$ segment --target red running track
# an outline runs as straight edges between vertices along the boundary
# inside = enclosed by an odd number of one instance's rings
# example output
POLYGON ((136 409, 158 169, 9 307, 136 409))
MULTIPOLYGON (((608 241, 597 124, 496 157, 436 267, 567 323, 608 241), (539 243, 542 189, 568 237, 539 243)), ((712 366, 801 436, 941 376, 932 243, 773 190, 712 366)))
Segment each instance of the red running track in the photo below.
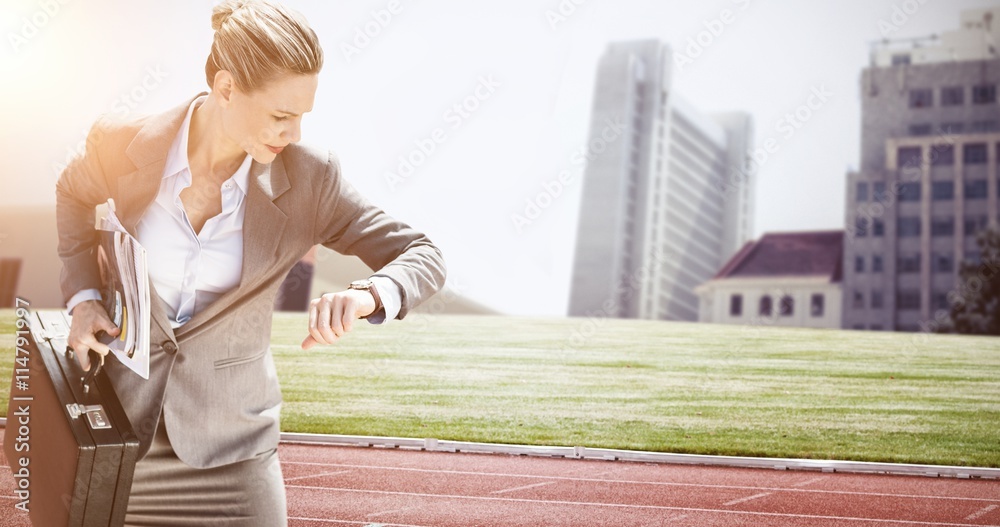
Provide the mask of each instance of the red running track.
MULTIPOLYGON (((446 453, 352 447, 282 444, 279 450, 286 482, 291 527, 374 526, 531 526, 701 526, 878 527, 901 526, 1000 526, 1000 481, 748 469, 477 454, 446 453)), ((0 469, 0 527, 29 526, 26 516, 13 508, 13 479, 9 469, 0 469)))

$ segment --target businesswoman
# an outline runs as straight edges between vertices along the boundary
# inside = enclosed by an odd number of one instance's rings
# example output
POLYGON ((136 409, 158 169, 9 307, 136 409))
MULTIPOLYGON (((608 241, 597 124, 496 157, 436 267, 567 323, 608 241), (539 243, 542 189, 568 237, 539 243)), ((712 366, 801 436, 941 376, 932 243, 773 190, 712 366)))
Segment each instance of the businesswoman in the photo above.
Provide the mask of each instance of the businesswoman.
POLYGON ((113 359, 105 365, 142 444, 125 520, 129 526, 279 526, 287 524, 284 487, 277 455, 281 396, 269 346, 273 299, 291 266, 315 244, 360 257, 375 273, 352 284, 350 289, 312 300, 302 348, 337 342, 361 318, 376 323, 401 317, 444 285, 445 267, 439 250, 422 234, 393 219, 359 195, 342 176, 336 157, 325 151, 298 145, 302 116, 311 110, 324 57, 317 38, 302 16, 270 0, 227 0, 213 10, 214 41, 205 68, 209 90, 164 113, 125 123, 97 122, 91 131, 85 152, 70 164, 57 182, 58 249, 64 265, 60 283, 73 319, 69 343, 87 370, 87 350, 110 351, 94 338, 98 331, 116 332, 100 304, 100 280, 95 253, 94 208, 113 197, 122 224, 147 248, 153 302, 149 380, 143 380, 113 359))

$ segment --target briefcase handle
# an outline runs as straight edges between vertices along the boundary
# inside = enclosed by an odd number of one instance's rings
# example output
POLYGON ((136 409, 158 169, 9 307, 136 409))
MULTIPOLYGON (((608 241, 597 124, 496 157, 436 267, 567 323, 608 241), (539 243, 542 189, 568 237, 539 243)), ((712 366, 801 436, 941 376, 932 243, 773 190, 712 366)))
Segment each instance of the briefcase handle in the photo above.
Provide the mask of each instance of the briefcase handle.
MULTIPOLYGON (((90 387, 94 382, 97 376, 100 372, 104 364, 104 355, 92 349, 88 349, 88 354, 91 366, 89 371, 85 372, 85 375, 81 377, 82 388, 84 393, 89 393, 90 387)), ((75 361, 74 358, 74 350, 68 346, 65 352, 68 359, 75 361)))

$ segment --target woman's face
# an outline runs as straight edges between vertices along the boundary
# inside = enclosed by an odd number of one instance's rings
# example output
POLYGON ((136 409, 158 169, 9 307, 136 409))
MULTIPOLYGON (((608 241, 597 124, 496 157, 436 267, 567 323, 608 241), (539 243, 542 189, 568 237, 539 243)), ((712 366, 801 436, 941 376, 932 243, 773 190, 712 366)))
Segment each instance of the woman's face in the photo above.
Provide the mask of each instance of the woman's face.
POLYGON ((301 135, 301 122, 303 114, 312 110, 318 83, 318 75, 285 74, 248 93, 233 87, 223 119, 223 127, 227 136, 260 163, 270 164, 288 143, 299 142, 301 135))

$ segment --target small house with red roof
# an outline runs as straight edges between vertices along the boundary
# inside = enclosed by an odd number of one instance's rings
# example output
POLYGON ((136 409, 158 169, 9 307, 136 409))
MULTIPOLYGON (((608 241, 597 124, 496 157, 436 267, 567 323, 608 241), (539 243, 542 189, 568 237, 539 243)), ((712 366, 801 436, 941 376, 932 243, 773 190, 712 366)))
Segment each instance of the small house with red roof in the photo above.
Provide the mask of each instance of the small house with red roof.
POLYGON ((825 328, 840 328, 842 317, 842 261, 844 238, 844 230, 767 233, 758 240, 747 243, 723 266, 715 276, 695 289, 699 297, 699 321, 704 322, 825 328))

